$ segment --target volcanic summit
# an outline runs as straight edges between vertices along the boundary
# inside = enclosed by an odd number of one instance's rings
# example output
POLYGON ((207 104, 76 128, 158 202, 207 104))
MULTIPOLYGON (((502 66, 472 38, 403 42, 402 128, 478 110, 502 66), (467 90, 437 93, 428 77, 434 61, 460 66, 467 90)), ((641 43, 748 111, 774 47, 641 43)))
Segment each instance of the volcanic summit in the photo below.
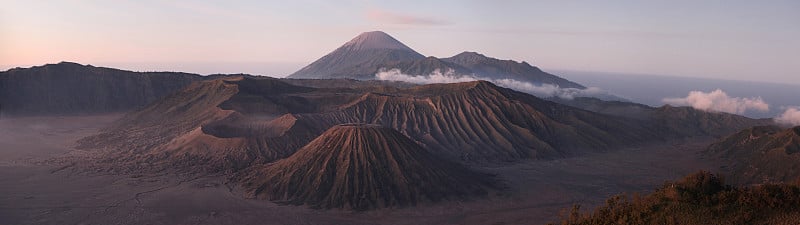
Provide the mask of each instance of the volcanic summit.
POLYGON ((386 64, 397 62, 424 58, 425 57, 389 35, 381 31, 363 32, 362 33, 335 50, 289 76, 289 78, 313 78, 317 79, 328 78, 346 78, 371 79, 379 68, 386 64))
POLYGON ((417 76, 428 77, 437 72, 456 78, 468 77, 480 80, 486 80, 509 79, 538 85, 545 84, 555 85, 564 88, 571 88, 584 89, 585 87, 579 84, 546 72, 526 62, 519 62, 512 60, 502 60, 486 56, 476 52, 464 52, 448 58, 425 57, 383 31, 372 31, 362 33, 333 51, 296 72, 288 76, 288 78, 315 79, 330 79, 345 78, 363 80, 376 79, 377 73, 396 70, 407 76, 417 76))

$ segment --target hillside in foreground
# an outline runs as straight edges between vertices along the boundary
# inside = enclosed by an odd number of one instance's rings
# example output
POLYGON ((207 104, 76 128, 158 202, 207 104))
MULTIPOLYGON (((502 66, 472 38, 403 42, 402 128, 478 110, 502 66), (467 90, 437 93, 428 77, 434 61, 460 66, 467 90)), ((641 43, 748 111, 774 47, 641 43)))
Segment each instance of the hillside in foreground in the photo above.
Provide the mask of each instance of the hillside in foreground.
POLYGON ((591 213, 582 214, 579 206, 575 206, 567 213, 559 224, 568 225, 595 224, 716 224, 722 225, 741 224, 797 224, 800 219, 800 181, 789 184, 766 184, 749 187, 736 187, 725 184, 723 177, 703 171, 685 177, 677 182, 666 182, 661 188, 650 194, 642 196, 636 195, 629 197, 625 195, 617 195, 606 200, 605 204, 595 209, 591 213))

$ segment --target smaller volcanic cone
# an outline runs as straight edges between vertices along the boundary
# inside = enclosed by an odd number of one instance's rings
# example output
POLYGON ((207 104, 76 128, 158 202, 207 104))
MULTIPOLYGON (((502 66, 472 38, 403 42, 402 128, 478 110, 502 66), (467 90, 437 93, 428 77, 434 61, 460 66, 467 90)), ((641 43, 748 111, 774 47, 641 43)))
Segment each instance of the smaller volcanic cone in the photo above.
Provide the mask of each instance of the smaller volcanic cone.
POLYGON ((473 172, 460 165, 439 159, 396 130, 378 125, 356 124, 344 124, 332 127, 288 158, 272 164, 250 170, 235 178, 241 182, 248 197, 267 199, 278 202, 297 205, 306 204, 316 208, 344 208, 358 210, 397 206, 415 205, 419 202, 449 199, 461 199, 477 195, 486 195, 488 188, 494 187, 493 179, 484 174, 473 172))

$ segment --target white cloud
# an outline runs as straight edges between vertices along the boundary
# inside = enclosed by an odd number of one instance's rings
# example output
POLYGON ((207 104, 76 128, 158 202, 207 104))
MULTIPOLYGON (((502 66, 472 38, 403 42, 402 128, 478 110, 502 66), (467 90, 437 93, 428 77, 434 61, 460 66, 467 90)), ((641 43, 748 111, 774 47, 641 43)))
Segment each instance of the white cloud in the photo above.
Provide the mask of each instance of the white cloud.
POLYGON ((780 124, 784 124, 794 126, 800 126, 800 107, 794 106, 796 107, 788 107, 782 114, 775 118, 774 119, 775 122, 780 124))
POLYGON ((451 69, 443 73, 438 69, 435 70, 430 74, 426 76, 420 75, 410 75, 404 74, 397 68, 388 70, 382 69, 380 72, 376 73, 376 79, 381 80, 402 81, 406 82, 419 84, 442 83, 453 83, 474 81, 478 80, 470 76, 462 76, 456 75, 451 69))
POLYGON ((749 110, 754 110, 764 112, 769 111, 769 105, 759 97, 742 98, 738 97, 730 97, 724 91, 717 89, 711 92, 693 91, 689 92, 688 96, 684 98, 665 98, 662 100, 664 103, 681 106, 691 106, 696 109, 707 111, 724 112, 728 113, 741 114, 749 110))
POLYGON ((494 79, 472 75, 464 75, 456 74, 453 70, 449 70, 443 73, 438 69, 427 75, 411 75, 405 74, 400 70, 395 68, 390 70, 383 69, 375 75, 378 80, 384 80, 401 81, 419 84, 442 83, 452 83, 465 82, 479 80, 485 80, 493 83, 499 86, 508 88, 527 93, 541 97, 551 97, 556 96, 565 99, 572 99, 576 97, 596 97, 602 99, 623 100, 620 98, 612 95, 606 91, 599 88, 591 87, 586 89, 568 88, 560 88, 559 86, 550 84, 534 84, 529 82, 525 82, 512 79, 494 79))
POLYGON ((605 99, 603 96, 611 96, 608 92, 596 87, 590 87, 585 89, 569 88, 561 88, 557 85, 547 84, 536 85, 529 82, 525 82, 512 79, 499 79, 495 80, 489 79, 487 80, 500 86, 535 95, 547 97, 556 96, 565 99, 573 99, 576 97, 598 97, 605 99))

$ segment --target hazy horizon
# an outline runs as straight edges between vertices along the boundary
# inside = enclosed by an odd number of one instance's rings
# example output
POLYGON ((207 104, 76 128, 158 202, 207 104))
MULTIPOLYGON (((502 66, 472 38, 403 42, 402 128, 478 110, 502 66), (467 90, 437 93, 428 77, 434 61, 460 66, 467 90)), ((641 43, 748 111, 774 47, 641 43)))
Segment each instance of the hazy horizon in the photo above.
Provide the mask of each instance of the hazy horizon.
POLYGON ((748 110, 739 114, 754 118, 769 118, 778 116, 789 108, 797 107, 800 103, 795 96, 800 96, 800 84, 793 83, 763 82, 718 79, 712 78, 699 78, 645 74, 629 74, 575 71, 553 71, 561 76, 587 86, 600 87, 609 92, 637 103, 658 107, 669 103, 663 100, 670 98, 685 98, 690 91, 697 91, 708 93, 718 89, 735 98, 749 98, 760 99, 770 107, 763 111, 753 110, 748 110))
POLYGON ((502 4, 480 1, 451 1, 412 4, 405 2, 358 1, 332 2, 321 1, 279 2, 152 1, 130 2, 52 1, 48 2, 2 1, 7 6, 0 10, 0 61, 4 68, 25 67, 65 61, 135 70, 172 70, 204 74, 219 73, 250 73, 273 76, 285 76, 331 51, 362 32, 381 29, 424 55, 446 57, 465 51, 476 51, 495 58, 526 61, 545 70, 569 70, 635 74, 659 74, 732 80, 768 81, 783 83, 799 83, 796 78, 800 65, 795 59, 800 58, 800 13, 800 2, 791 1, 743 2, 715 1, 700 2, 688 1, 652 2, 625 1, 610 3, 574 3, 553 1, 537 2, 512 1, 502 4))
MULTIPOLYGON (((201 75, 226 74, 245 74, 283 78, 309 64, 311 62, 108 62, 90 63, 74 61, 63 60, 59 61, 36 64, 12 65, 4 65, 0 64, 0 71, 6 71, 15 68, 27 68, 49 64, 56 64, 62 62, 70 62, 88 65, 140 72, 183 72, 201 75)), ((778 84, 796 86, 800 85, 800 80, 794 80, 787 82, 768 80, 756 80, 734 79, 707 77, 693 77, 689 75, 681 74, 634 73, 624 72, 575 70, 567 68, 539 68, 544 71, 562 77, 569 79, 576 74, 589 74, 608 75, 620 77, 642 78, 655 77, 666 77, 682 79, 690 79, 695 78, 708 81, 709 80, 740 82, 755 82, 769 84, 778 84)), ((572 80, 580 83, 581 80, 572 80)))

